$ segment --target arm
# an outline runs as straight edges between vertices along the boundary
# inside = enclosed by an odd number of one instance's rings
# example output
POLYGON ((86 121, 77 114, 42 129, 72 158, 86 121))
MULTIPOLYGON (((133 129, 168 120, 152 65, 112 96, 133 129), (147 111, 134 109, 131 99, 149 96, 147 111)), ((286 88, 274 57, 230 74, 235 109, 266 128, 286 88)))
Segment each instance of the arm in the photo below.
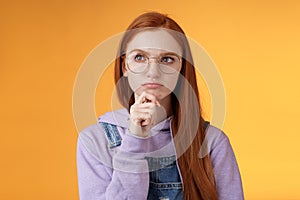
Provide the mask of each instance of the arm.
POLYGON ((213 165, 216 182, 217 190, 218 195, 220 200, 242 200, 244 199, 242 186, 240 174, 235 156, 232 148, 229 141, 228 137, 222 132, 221 133, 216 140, 213 148, 211 152, 211 160, 213 165))
MULTIPOLYGON (((111 200, 109 199, 123 200, 127 199, 132 200, 138 200, 147 198, 149 182, 149 177, 146 166, 147 164, 145 160, 135 158, 129 159, 128 155, 139 148, 144 146, 143 142, 137 141, 137 138, 133 138, 128 135, 124 135, 120 150, 113 157, 112 162, 113 168, 107 162, 103 163, 95 153, 90 146, 98 144, 95 142, 89 142, 92 138, 87 138, 87 134, 80 134, 77 145, 77 159, 78 181, 80 200, 111 200), (129 166, 130 163, 141 168, 146 172, 138 173, 127 169, 135 169, 129 166), (128 147, 129 144, 134 144, 134 142, 140 144, 133 149, 128 147)), ((112 158, 105 156, 102 151, 102 159, 104 156, 106 160, 112 158)))

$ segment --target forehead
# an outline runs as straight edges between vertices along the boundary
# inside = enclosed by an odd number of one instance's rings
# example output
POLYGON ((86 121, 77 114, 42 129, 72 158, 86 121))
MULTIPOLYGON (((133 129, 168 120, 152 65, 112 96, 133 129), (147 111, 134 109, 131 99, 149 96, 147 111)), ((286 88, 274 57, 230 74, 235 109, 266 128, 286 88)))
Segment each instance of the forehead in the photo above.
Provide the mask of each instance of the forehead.
POLYGON ((163 51, 172 52, 177 54, 180 55, 182 54, 182 50, 179 44, 178 43, 170 33, 165 30, 157 29, 159 30, 148 30, 137 33, 132 39, 128 42, 126 52, 131 51, 137 49, 158 49, 163 51))

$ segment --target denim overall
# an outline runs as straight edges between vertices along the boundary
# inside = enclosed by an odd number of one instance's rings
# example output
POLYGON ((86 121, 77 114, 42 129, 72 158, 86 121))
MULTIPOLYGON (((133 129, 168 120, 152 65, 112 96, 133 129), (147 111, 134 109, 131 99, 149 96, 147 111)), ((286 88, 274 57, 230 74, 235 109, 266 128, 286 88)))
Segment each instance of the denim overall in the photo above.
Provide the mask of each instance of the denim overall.
MULTIPOLYGON (((149 177, 150 179, 148 196, 147 199, 150 200, 183 200, 184 198, 181 181, 179 173, 176 162, 176 156, 172 156, 170 157, 145 157, 148 163, 149 169, 149 177)), ((111 124, 100 122, 105 131, 105 134, 108 142, 109 148, 114 148, 121 145, 121 137, 118 131, 116 126, 111 124)))

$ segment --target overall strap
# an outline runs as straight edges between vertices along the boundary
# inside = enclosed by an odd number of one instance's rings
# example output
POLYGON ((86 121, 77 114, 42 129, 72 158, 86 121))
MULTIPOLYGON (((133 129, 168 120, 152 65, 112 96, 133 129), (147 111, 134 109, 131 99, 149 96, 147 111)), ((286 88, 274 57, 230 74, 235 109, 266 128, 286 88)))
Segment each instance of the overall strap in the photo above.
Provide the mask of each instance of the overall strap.
POLYGON ((210 123, 209 121, 204 121, 204 130, 205 132, 207 128, 210 123))
POLYGON ((121 141, 122 139, 119 133, 116 125, 111 124, 103 122, 99 122, 99 124, 101 124, 105 132, 105 135, 108 142, 108 147, 111 148, 111 149, 121 145, 121 141))

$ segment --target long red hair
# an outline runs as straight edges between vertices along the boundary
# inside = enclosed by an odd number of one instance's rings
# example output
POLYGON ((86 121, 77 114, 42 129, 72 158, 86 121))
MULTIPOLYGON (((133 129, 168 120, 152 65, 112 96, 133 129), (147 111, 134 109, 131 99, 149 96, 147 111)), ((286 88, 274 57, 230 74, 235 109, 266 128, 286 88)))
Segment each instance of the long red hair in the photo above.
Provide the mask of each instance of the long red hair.
POLYGON ((192 141, 191 144, 178 159, 179 166, 183 181, 184 196, 185 200, 218 200, 212 164, 208 154, 207 156, 200 158, 199 154, 201 145, 205 139, 204 120, 201 113, 201 109, 195 71, 190 48, 184 32, 176 22, 167 16, 156 12, 148 12, 137 17, 129 26, 121 41, 117 57, 115 63, 115 82, 117 86, 117 92, 120 103, 129 110, 131 105, 133 105, 135 100, 127 79, 123 77, 124 61, 124 56, 127 44, 141 29, 150 28, 162 28, 180 33, 181 34, 172 34, 183 49, 181 74, 188 82, 179 80, 172 96, 172 108, 173 112, 172 129, 173 137, 177 136, 177 140, 175 140, 175 147, 177 152, 182 151, 184 147, 181 140, 192 141), (195 123, 200 123, 196 130, 196 134, 191 134, 195 123), (189 95, 193 92, 196 97, 196 101, 189 95))

